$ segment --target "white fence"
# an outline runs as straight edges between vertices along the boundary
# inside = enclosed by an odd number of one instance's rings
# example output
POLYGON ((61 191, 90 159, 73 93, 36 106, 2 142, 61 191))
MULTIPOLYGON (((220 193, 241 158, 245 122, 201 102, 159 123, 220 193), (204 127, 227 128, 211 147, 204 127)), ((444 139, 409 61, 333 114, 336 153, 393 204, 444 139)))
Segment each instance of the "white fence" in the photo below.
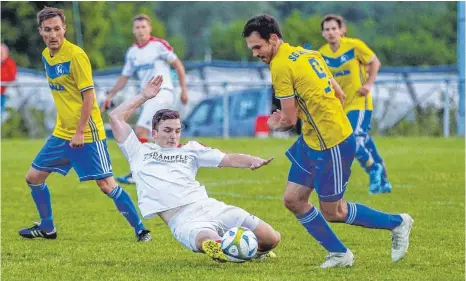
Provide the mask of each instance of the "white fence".
MULTIPOLYGON (((458 84, 456 75, 447 73, 420 73, 410 74, 399 72, 401 73, 380 73, 373 89, 374 109, 373 117, 376 122, 379 131, 383 132, 392 127, 402 120, 413 119, 413 113, 416 107, 425 108, 429 106, 443 111, 443 135, 448 138, 450 130, 450 109, 458 106, 458 84)), ((188 71, 188 89, 190 100, 188 106, 178 105, 182 117, 186 117, 197 103, 209 96, 216 95, 224 95, 230 91, 270 85, 270 75, 267 68, 244 68, 203 67, 202 71, 195 69, 188 71)), ((20 112, 24 118, 30 137, 41 137, 39 127, 45 127, 45 132, 50 133, 55 123, 55 109, 47 81, 43 75, 33 72, 28 71, 19 73, 17 81, 11 84, 7 90, 7 107, 14 111, 20 112), (44 120, 38 120, 30 115, 33 110, 43 112, 44 120)), ((118 75, 118 72, 94 77, 97 97, 99 104, 105 99, 105 94, 114 84, 118 75)), ((138 83, 134 80, 130 80, 126 87, 115 97, 115 103, 118 104, 129 97, 135 95, 138 90, 138 83)), ((224 118, 225 126, 224 130, 228 131, 228 118, 224 118)), ((178 96, 180 91, 178 86, 175 91, 178 96)), ((8 120, 8 112, 2 120, 8 120)), ((225 102, 229 101, 225 98, 225 102)))

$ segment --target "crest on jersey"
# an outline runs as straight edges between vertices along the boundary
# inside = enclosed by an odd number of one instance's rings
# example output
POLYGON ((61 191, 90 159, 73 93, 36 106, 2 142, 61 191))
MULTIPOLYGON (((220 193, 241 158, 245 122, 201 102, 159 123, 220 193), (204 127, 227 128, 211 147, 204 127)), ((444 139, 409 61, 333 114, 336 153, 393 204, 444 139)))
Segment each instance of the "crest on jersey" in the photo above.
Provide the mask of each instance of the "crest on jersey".
POLYGON ((62 75, 64 73, 64 69, 62 64, 58 64, 55 66, 55 70, 58 75, 62 75))

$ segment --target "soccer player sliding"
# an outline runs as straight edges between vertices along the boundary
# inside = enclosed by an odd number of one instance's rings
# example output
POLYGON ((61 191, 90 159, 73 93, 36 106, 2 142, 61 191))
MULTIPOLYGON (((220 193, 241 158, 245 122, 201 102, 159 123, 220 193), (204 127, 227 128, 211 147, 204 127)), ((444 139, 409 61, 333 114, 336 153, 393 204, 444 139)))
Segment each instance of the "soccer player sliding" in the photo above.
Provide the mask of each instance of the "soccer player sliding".
POLYGON ((268 224, 238 207, 227 205, 208 196, 205 187, 195 180, 198 169, 202 167, 228 167, 257 169, 272 162, 273 158, 265 160, 254 156, 242 154, 226 154, 216 149, 204 146, 195 141, 191 141, 184 145, 180 145, 181 131, 181 120, 178 112, 170 109, 162 109, 156 112, 152 119, 152 135, 154 143, 141 143, 127 121, 136 109, 157 96, 161 89, 163 79, 160 75, 149 80, 144 86, 141 93, 124 102, 109 114, 111 127, 116 141, 129 163, 133 178, 136 184, 140 210, 144 218, 148 219, 158 215, 169 227, 173 235, 184 247, 195 252, 204 252, 216 261, 229 261, 222 250, 220 243, 221 237, 227 230, 236 227, 243 227, 252 231, 257 237, 259 246, 255 259, 261 259, 277 256, 271 251, 280 242, 280 234, 268 224))

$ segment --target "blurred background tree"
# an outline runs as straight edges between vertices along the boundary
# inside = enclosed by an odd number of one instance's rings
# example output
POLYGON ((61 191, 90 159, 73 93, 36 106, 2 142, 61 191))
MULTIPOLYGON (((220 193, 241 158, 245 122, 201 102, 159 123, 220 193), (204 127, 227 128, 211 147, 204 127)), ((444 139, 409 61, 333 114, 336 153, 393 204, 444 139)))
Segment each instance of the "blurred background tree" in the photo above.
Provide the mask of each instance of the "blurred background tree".
MULTIPOLYGON (((131 29, 133 16, 139 13, 145 13, 152 17, 154 36, 165 38, 174 48, 180 58, 188 60, 203 60, 207 50, 211 51, 213 60, 254 60, 241 35, 243 25, 248 18, 257 14, 268 13, 276 17, 280 21, 285 40, 294 45, 303 45, 309 42, 315 50, 324 43, 320 28, 320 21, 325 14, 334 13, 344 16, 348 25, 348 36, 361 38, 376 52, 384 66, 456 64, 456 2, 247 2, 79 2, 79 13, 82 26, 83 46, 88 54, 95 69, 101 69, 123 65, 125 51, 134 41, 131 29)), ((12 57, 23 67, 42 69, 40 54, 45 46, 37 31, 36 13, 46 5, 64 9, 67 19, 67 39, 76 43, 75 21, 72 2, 2 2, 1 13, 1 29, 2 41, 10 46, 12 57)))

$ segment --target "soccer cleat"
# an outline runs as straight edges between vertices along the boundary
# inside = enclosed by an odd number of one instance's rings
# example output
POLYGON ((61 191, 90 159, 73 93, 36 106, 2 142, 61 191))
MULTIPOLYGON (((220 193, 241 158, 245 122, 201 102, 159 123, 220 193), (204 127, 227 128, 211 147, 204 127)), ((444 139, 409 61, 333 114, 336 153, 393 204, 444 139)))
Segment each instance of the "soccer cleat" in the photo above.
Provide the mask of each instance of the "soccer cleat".
POLYGON ((141 230, 136 236, 136 242, 148 242, 152 241, 152 238, 149 230, 141 230))
POLYGON ((221 262, 227 262, 229 261, 225 254, 224 253, 219 242, 212 240, 207 240, 202 243, 202 250, 209 256, 216 261, 221 262))
POLYGON ((127 174, 129 175, 117 177, 116 179, 119 183, 126 184, 135 184, 135 183, 132 177, 132 173, 127 174))
POLYGON ((389 179, 385 179, 382 181, 382 185, 381 189, 382 193, 391 193, 392 189, 391 183, 387 180, 389 179))
POLYGON ((344 267, 350 267, 353 265, 354 261, 354 256, 352 252, 348 249, 345 253, 330 253, 327 255, 325 260, 320 267, 321 268, 325 268, 344 267))
POLYGON ((374 163, 369 172, 370 177, 370 181, 369 194, 374 194, 383 192, 382 191, 381 180, 383 172, 383 167, 382 165, 378 163, 374 163))
POLYGON ((384 193, 391 193, 392 189, 392 186, 387 177, 387 173, 386 168, 384 162, 381 163, 381 164, 383 168, 383 172, 381 178, 381 192, 384 193))
POLYGON ((25 238, 31 239, 35 238, 56 239, 57 235, 56 229, 50 232, 46 232, 40 228, 40 223, 36 222, 34 222, 34 226, 29 228, 24 228, 19 230, 19 235, 25 238))
POLYGON ((403 220, 401 224, 392 230, 391 237, 392 235, 392 262, 396 262, 403 258, 408 250, 409 244, 409 240, 410 232, 412 228, 414 221, 412 217, 408 214, 400 214, 403 220))
POLYGON ((264 260, 272 258, 272 259, 277 258, 277 255, 272 251, 270 251, 264 254, 260 254, 258 253, 254 256, 253 260, 261 261, 265 261, 264 260))

